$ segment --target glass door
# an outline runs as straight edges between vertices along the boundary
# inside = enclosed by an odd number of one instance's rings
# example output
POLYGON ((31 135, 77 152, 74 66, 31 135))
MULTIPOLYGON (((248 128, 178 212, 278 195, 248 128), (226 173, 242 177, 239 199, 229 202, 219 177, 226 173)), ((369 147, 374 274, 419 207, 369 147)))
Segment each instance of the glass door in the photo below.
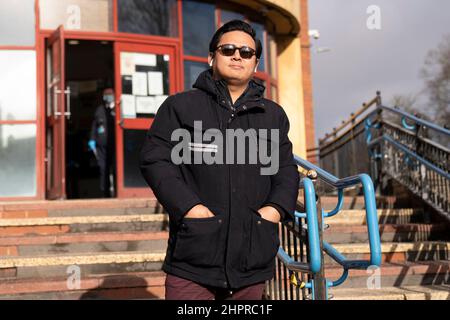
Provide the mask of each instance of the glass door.
POLYGON ((140 150, 144 142, 146 133, 150 126, 159 107, 168 96, 176 92, 175 61, 175 47, 169 46, 135 44, 115 42, 115 87, 117 106, 116 117, 117 193, 117 197, 147 197, 153 195, 141 174, 139 167, 140 150))
POLYGON ((64 31, 61 25, 48 39, 46 51, 47 59, 47 85, 46 118, 46 173, 47 199, 63 199, 66 197, 65 182, 65 147, 64 143, 65 139, 65 117, 70 115, 66 110, 66 97, 68 97, 68 91, 64 89, 65 83, 64 66, 65 68, 64 35, 64 31))

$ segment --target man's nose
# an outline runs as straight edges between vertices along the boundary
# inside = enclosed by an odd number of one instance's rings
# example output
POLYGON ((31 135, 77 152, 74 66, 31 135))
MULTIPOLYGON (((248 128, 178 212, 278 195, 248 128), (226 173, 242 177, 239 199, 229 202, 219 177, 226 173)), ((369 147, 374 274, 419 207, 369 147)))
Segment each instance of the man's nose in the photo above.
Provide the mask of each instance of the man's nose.
POLYGON ((241 59, 239 51, 239 49, 236 49, 233 56, 233 59, 238 60, 240 60, 241 59))

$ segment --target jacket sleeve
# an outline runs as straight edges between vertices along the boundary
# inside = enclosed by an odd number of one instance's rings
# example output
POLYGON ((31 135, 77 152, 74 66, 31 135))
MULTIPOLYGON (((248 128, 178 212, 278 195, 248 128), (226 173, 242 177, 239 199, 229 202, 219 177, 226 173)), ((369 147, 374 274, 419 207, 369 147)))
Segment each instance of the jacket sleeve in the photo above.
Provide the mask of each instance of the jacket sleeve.
POLYGON ((289 121, 284 111, 280 108, 282 113, 280 122, 279 147, 279 169, 277 173, 271 176, 271 190, 269 195, 264 204, 264 205, 273 207, 277 209, 281 216, 281 221, 292 220, 291 214, 293 214, 295 210, 298 196, 299 184, 299 180, 300 180, 297 166, 293 157, 292 144, 288 137, 289 127, 289 121))
POLYGON ((90 136, 90 140, 97 140, 97 120, 98 108, 97 108, 94 115, 94 118, 91 125, 90 136))
POLYGON ((164 102, 159 109, 151 126, 147 133, 144 144, 141 150, 140 159, 140 169, 144 178, 158 200, 168 212, 170 219, 178 223, 180 222, 186 212, 194 206, 201 203, 199 198, 196 193, 191 190, 182 177, 180 168, 171 161, 171 152, 175 143, 171 141, 171 136, 173 131, 181 126, 180 124, 173 105, 173 97, 169 97, 164 102))

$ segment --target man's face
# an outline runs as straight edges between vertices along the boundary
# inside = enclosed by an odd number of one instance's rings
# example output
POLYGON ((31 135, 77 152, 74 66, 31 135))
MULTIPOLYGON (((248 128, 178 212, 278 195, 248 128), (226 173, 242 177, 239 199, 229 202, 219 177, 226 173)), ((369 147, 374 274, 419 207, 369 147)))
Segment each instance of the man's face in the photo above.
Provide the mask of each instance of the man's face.
POLYGON ((113 108, 114 108, 114 91, 110 88, 108 88, 103 91, 103 100, 107 105, 108 107, 113 108))
MULTIPOLYGON (((216 50, 214 57, 209 56, 208 61, 209 63, 213 58, 213 72, 215 78, 222 78, 230 84, 235 85, 242 85, 247 83, 252 77, 257 64, 256 54, 249 59, 245 59, 240 56, 239 50, 236 50, 232 56, 225 56, 221 54, 219 50, 216 50)), ((241 47, 246 46, 255 50, 256 50, 255 42, 250 35, 241 31, 232 31, 224 34, 221 38, 218 45, 219 46, 226 44, 233 44, 237 47, 241 47)))

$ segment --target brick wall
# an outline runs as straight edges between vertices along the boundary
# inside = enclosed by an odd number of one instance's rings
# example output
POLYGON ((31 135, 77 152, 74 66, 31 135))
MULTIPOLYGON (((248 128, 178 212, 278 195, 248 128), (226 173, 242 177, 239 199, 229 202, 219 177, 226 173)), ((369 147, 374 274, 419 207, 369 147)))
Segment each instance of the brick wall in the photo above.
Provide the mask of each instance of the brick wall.
MULTIPOLYGON (((310 40, 308 34, 309 27, 308 12, 308 0, 300 0, 301 28, 301 32, 300 36, 302 49, 302 61, 303 83, 304 110, 305 114, 306 144, 306 149, 314 148, 316 144, 315 140, 314 119, 312 91, 311 63, 310 50, 310 40)), ((316 162, 315 159, 307 157, 309 161, 316 162)))

